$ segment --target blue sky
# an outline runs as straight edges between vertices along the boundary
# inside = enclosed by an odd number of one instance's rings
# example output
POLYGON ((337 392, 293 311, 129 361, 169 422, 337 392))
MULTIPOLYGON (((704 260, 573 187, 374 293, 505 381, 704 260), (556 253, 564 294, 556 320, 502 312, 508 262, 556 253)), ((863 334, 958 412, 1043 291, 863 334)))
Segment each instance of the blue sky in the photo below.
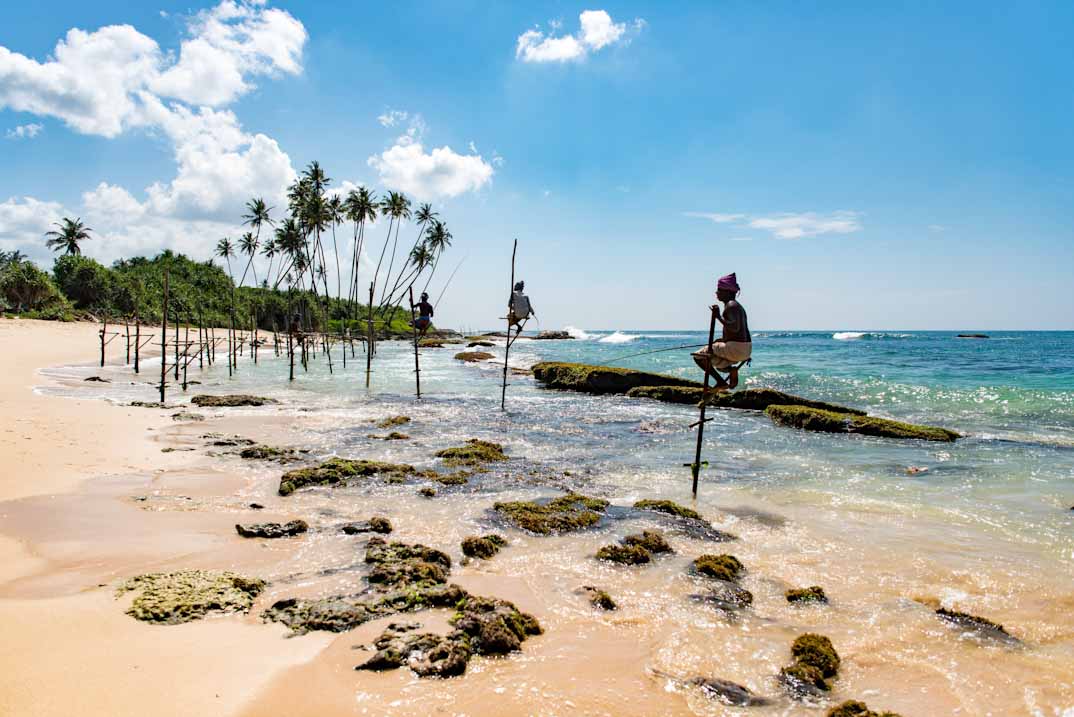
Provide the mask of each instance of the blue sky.
POLYGON ((441 324, 488 328, 504 312, 512 237, 520 238, 519 266, 544 328, 704 328, 715 277, 736 270, 756 328, 1074 328, 1074 121, 1074 57, 1068 47, 1074 7, 1068 3, 890 5, 772 3, 380 3, 357 7, 291 2, 265 5, 58 3, 47 14, 26 6, 4 8, 0 50, 0 249, 18 248, 47 263, 40 234, 57 215, 82 215, 98 233, 85 252, 102 260, 169 247, 206 259, 220 235, 237 236, 243 198, 278 193, 292 174, 317 158, 335 181, 399 188, 434 204, 455 237, 434 288, 466 257, 440 308, 441 324), (74 27, 88 34, 66 43, 86 50, 58 60, 57 44, 74 27))

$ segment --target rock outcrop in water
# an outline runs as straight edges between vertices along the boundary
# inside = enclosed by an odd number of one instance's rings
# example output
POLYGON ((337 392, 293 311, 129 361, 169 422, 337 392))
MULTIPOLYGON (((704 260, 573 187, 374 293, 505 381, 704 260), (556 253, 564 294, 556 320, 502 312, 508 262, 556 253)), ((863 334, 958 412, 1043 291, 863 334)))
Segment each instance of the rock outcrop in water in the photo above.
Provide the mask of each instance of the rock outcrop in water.
POLYGON ((636 502, 633 507, 639 510, 649 511, 667 516, 681 529, 690 536, 698 539, 722 542, 736 540, 738 536, 719 530, 713 526, 698 513, 691 509, 668 500, 643 499, 636 502))
POLYGON ((302 520, 293 520, 284 524, 272 522, 242 525, 235 524, 236 533, 245 538, 261 538, 272 539, 290 537, 308 532, 308 524, 302 520))
POLYGON ((255 407, 279 403, 275 399, 242 394, 234 395, 196 395, 191 400, 191 404, 201 407, 237 407, 250 406, 255 407))
POLYGON ((960 434, 943 428, 905 423, 886 419, 842 413, 800 406, 789 406, 773 405, 766 408, 766 414, 777 424, 813 431, 835 433, 849 433, 880 437, 947 442, 952 442, 959 438, 960 434))
POLYGON ((719 701, 731 706, 745 707, 756 706, 766 706, 772 704, 771 700, 755 693, 748 688, 728 680, 717 678, 699 677, 689 679, 688 684, 698 687, 708 697, 719 701))
POLYGON ((138 593, 127 613, 138 620, 163 624, 178 624, 198 619, 212 612, 248 612, 255 598, 265 589, 265 581, 255 578, 250 578, 226 571, 187 570, 174 572, 145 574, 127 580, 117 589, 120 595, 130 591, 138 593))
POLYGON ((301 460, 300 453, 308 453, 307 449, 301 451, 291 448, 284 448, 258 444, 244 448, 239 453, 241 458, 249 460, 271 460, 283 463, 292 462, 301 460))
POLYGON ((963 612, 948 609, 941 607, 934 612, 944 622, 975 636, 1007 643, 1016 643, 1021 642, 1006 630, 1004 626, 982 617, 963 612))
POLYGON ((794 661, 792 665, 782 668, 779 678, 784 687, 793 698, 814 698, 824 695, 832 689, 829 680, 836 677, 841 660, 829 638, 813 633, 807 633, 796 638, 792 645, 791 650, 794 661))
MULTIPOLYGON (((865 415, 864 411, 825 402, 805 398, 768 388, 751 388, 737 391, 713 394, 709 401, 710 406, 720 408, 762 411, 772 405, 794 405, 836 411, 856 415, 865 415)), ((703 391, 702 387, 651 386, 644 386, 627 391, 628 397, 647 398, 669 403, 696 405, 701 401, 703 391)))
POLYGON ((643 547, 636 545, 611 544, 601 547, 595 555, 598 560, 626 565, 636 565, 649 563, 651 559, 651 553, 643 547))
POLYGON ((692 564, 694 572, 703 576, 733 583, 737 581, 745 571, 743 564, 734 556, 726 554, 717 555, 709 554, 704 554, 695 559, 692 564))
POLYGON ((692 599, 712 606, 726 612, 735 612, 751 606, 753 601, 753 596, 751 592, 732 582, 720 580, 706 593, 690 595, 692 599))
POLYGON ((878 712, 869 709, 865 703, 858 701, 846 701, 832 708, 826 713, 826 717, 902 717, 896 713, 888 711, 878 712))
POLYGON ((497 514, 518 528, 534 533, 544 535, 569 532, 589 527, 599 522, 608 505, 607 501, 574 493, 569 493, 546 502, 524 501, 502 502, 494 504, 493 509, 497 514))
POLYGON ((486 361, 494 358, 494 355, 490 353, 481 351, 465 351, 455 354, 454 359, 469 363, 476 363, 486 361))
POLYGON ((417 473, 416 469, 408 464, 395 464, 375 461, 346 459, 336 457, 323 462, 318 466, 298 469, 287 472, 281 477, 278 492, 280 496, 287 496, 301 488, 314 485, 333 486, 343 485, 350 479, 378 475, 383 476, 389 480, 399 481, 417 473))
POLYGON ((462 541, 461 546, 463 554, 469 557, 475 557, 484 559, 488 559, 496 555, 502 547, 507 546, 507 541, 502 536, 494 534, 489 534, 482 536, 469 536, 462 541))
POLYGON ((791 603, 827 603, 828 599, 822 587, 818 586, 812 586, 805 588, 787 590, 785 594, 786 600, 791 603))
POLYGON ((389 534, 393 531, 393 527, 389 519, 381 516, 373 516, 368 521, 354 522, 344 524, 341 528, 342 532, 348 535, 353 535, 372 532, 382 534, 389 534))
POLYGON ((391 428, 403 425, 410 422, 411 418, 409 416, 401 415, 384 418, 379 421, 375 421, 377 427, 383 429, 391 428))
POLYGON ((534 377, 549 388, 571 390, 597 394, 624 394, 630 389, 643 386, 687 386, 698 387, 702 385, 694 381, 628 369, 561 362, 541 362, 532 367, 534 377))
POLYGON ((445 464, 449 466, 478 466, 492 462, 507 461, 508 457, 504 452, 501 444, 475 439, 469 439, 465 445, 441 450, 436 452, 435 456, 443 459, 445 464))
POLYGON ((588 598, 591 605, 596 608, 607 611, 613 611, 619 608, 618 606, 608 593, 598 588, 591 586, 583 586, 580 591, 588 598))

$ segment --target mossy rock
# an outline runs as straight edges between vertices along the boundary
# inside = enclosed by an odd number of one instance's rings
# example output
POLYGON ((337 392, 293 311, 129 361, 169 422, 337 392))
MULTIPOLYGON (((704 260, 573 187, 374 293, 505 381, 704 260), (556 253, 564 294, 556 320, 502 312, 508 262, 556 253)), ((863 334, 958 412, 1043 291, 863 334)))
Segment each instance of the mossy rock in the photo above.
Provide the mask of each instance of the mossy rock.
POLYGON ((284 524, 274 522, 243 525, 239 523, 235 525, 236 532, 243 538, 260 538, 273 539, 294 536, 308 532, 308 524, 302 520, 293 520, 284 524))
POLYGON ((608 562, 613 562, 625 565, 636 565, 649 563, 651 559, 650 551, 639 545, 631 545, 613 544, 601 547, 596 554, 596 559, 608 562))
POLYGON ((519 611, 513 603, 500 599, 475 596, 470 595, 463 599, 457 606, 456 612, 449 622, 469 639, 470 644, 476 654, 487 655, 504 655, 519 649, 521 643, 531 636, 540 635, 543 631, 537 619, 530 614, 519 611))
POLYGON ((457 360, 469 363, 475 363, 489 360, 495 357, 493 354, 487 352, 477 351, 468 351, 455 354, 454 358, 457 360))
POLYGON ((528 501, 501 502, 494 504, 493 510, 518 528, 541 535, 569 532, 586 528, 599 522, 608 505, 607 501, 574 493, 570 493, 543 503, 528 501))
POLYGON ((494 534, 489 534, 482 536, 469 536, 463 540, 461 546, 463 554, 469 557, 475 557, 484 559, 488 559, 496 555, 502 547, 507 545, 506 539, 501 536, 494 534))
POLYGON ((581 590, 588 598, 591 605, 598 609, 608 611, 613 611, 618 609, 618 605, 608 593, 598 588, 591 586, 584 586, 581 590))
MULTIPOLYGON (((856 415, 865 415, 864 411, 816 400, 804 398, 769 388, 752 388, 731 392, 710 394, 709 405, 719 408, 762 411, 773 405, 787 405, 802 406, 856 415)), ((629 397, 646 398, 674 404, 697 405, 702 400, 703 388, 696 386, 641 386, 626 392, 629 397)))
POLYGON ((495 345, 493 342, 482 339, 472 340, 467 344, 467 348, 485 348, 494 347, 495 345))
POLYGON ((396 440, 410 440, 410 436, 397 431, 393 431, 385 435, 368 434, 366 437, 370 439, 377 440, 393 441, 396 440))
POLYGON ((808 698, 816 699, 822 697, 831 690, 831 685, 818 668, 804 663, 797 662, 781 669, 778 680, 791 696, 799 699, 808 698))
POLYGON ((756 694, 746 687, 728 680, 716 678, 699 677, 689 679, 688 684, 699 687, 703 694, 710 698, 715 699, 727 705, 740 707, 767 706, 772 704, 772 700, 756 694))
POLYGON ((358 595, 344 595, 313 599, 293 598, 279 600, 261 615, 264 620, 282 623, 298 635, 313 631, 346 632, 369 621, 396 614, 436 608, 453 608, 467 597, 466 590, 454 584, 419 584, 393 589, 369 591, 358 595))
POLYGON ((431 479, 442 485, 449 486, 464 485, 468 483, 473 473, 469 471, 458 471, 448 474, 438 474, 431 476, 431 479))
POLYGON ((129 592, 138 593, 127 612, 131 616, 142 621, 161 624, 177 624, 196 620, 212 612, 248 612, 255 598, 264 590, 266 583, 261 579, 245 577, 229 571, 186 570, 174 572, 145 574, 127 580, 118 588, 118 594, 129 592))
POLYGON ((720 580, 708 593, 691 595, 692 599, 711 605, 726 612, 735 612, 750 607, 754 598, 751 592, 734 583, 720 580))
POLYGON ((205 416, 201 414, 188 411, 182 411, 175 413, 171 416, 174 421, 186 421, 199 422, 205 420, 205 416))
POLYGON ((796 662, 813 667, 820 671, 825 678, 831 678, 836 676, 841 660, 830 639, 824 636, 813 633, 806 633, 796 638, 791 647, 791 652, 796 662))
POLYGON ((744 572, 744 566, 738 559, 731 555, 723 554, 719 555, 705 554, 695 559, 692 565, 695 572, 699 575, 735 583, 744 572))
POLYGON ((390 479, 401 479, 416 473, 413 466, 406 464, 395 464, 375 461, 346 459, 336 457, 323 462, 317 466, 289 471, 281 477, 278 492, 280 496, 286 496, 301 488, 314 485, 335 486, 341 485, 350 479, 378 475, 382 475, 390 479))
POLYGON ((444 459, 445 464, 451 466, 474 466, 492 462, 505 461, 509 459, 504 452, 501 444, 475 439, 469 439, 465 445, 441 450, 435 453, 436 457, 444 459))
POLYGON ((682 386, 701 387, 697 381, 621 368, 562 362, 541 362, 532 367, 534 377, 549 388, 577 391, 598 394, 626 394, 630 389, 644 386, 682 386))
POLYGON ((299 452, 292 448, 283 448, 265 445, 254 445, 242 449, 239 454, 241 458, 249 460, 272 460, 284 463, 299 460, 299 452))
POLYGON ((191 404, 201 407, 239 407, 248 406, 257 407, 266 405, 279 403, 276 399, 243 394, 237 394, 235 395, 223 395, 219 396, 211 395, 196 395, 191 400, 191 404))
POLYGON ((897 714, 889 711, 880 712, 876 712, 868 708, 865 703, 858 701, 846 701, 832 708, 826 713, 826 717, 901 717, 897 714))
POLYGON ((827 603, 828 599, 822 587, 818 586, 810 586, 810 587, 787 590, 785 594, 786 600, 791 603, 827 603))
POLYGON ((849 433, 879 437, 946 442, 952 442, 959 438, 961 434, 942 428, 905 423, 881 418, 854 415, 799 406, 787 406, 773 405, 766 408, 766 413, 776 424, 794 427, 810 431, 837 433, 849 433))
POLYGON ((381 516, 373 516, 367 521, 347 523, 342 526, 342 532, 348 535, 352 535, 366 533, 370 532, 382 534, 390 534, 393 530, 393 526, 389 519, 381 516))
POLYGON ((626 536, 621 542, 627 546, 638 546, 643 548, 650 553, 656 554, 663 553, 670 553, 674 552, 670 545, 659 531, 644 530, 642 534, 635 534, 626 536))
POLYGON ((416 634, 412 632, 421 626, 417 623, 391 623, 374 642, 377 652, 365 662, 357 666, 356 670, 384 671, 407 666, 420 677, 432 677, 447 678, 463 674, 472 655, 468 639, 456 633, 446 636, 429 633, 416 634))
POLYGON ((401 415, 386 418, 375 422, 377 427, 383 429, 391 428, 403 425, 412 421, 409 416, 401 415))
POLYGON ((445 552, 423 545, 394 542, 388 543, 383 538, 374 537, 369 540, 366 549, 365 562, 373 566, 367 578, 370 584, 397 588, 429 586, 446 583, 451 566, 451 559, 445 552))
POLYGON ((437 493, 436 489, 429 487, 423 487, 418 490, 418 494, 422 496, 427 498, 431 498, 436 497, 437 493))
POLYGON ((635 502, 634 508, 644 510, 654 511, 692 520, 704 520, 698 512, 680 505, 669 500, 659 500, 645 499, 635 502))

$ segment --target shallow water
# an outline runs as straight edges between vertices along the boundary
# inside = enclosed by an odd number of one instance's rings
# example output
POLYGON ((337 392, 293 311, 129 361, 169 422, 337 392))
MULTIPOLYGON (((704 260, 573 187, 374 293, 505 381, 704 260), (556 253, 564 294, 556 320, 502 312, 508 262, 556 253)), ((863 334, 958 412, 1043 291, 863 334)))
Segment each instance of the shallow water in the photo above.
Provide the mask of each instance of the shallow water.
MULTIPOLYGON (((249 392, 279 398, 281 406, 229 410, 220 425, 260 439, 272 435, 321 455, 338 454, 437 466, 434 451, 475 436, 503 443, 512 460, 430 500, 416 495, 417 483, 306 490, 285 499, 274 497, 278 466, 234 465, 248 480, 241 497, 325 526, 378 513, 391 516, 400 539, 421 541, 453 552, 465 535, 496 528, 512 543, 494 560, 457 567, 452 576, 465 586, 514 600, 539 617, 547 632, 509 660, 476 660, 464 679, 429 684, 407 675, 371 675, 343 670, 327 690, 360 713, 405 715, 434 702, 450 713, 487 713, 490 693, 503 708, 552 714, 738 714, 656 673, 732 679, 770 697, 780 697, 773 677, 789 659, 789 643, 802 631, 829 634, 845 660, 834 697, 863 699, 875 708, 914 714, 1074 715, 1074 486, 1074 333, 994 334, 990 340, 959 340, 953 334, 757 332, 754 365, 742 373, 747 382, 864 408, 874 414, 952 427, 967 437, 952 445, 813 434, 775 427, 761 413, 717 411, 706 429, 701 489, 697 504, 690 503, 688 462, 692 459, 694 409, 620 397, 594 397, 542 390, 530 377, 511 375, 506 414, 498 410, 502 365, 455 362, 456 347, 422 350, 422 401, 413 398, 413 353, 405 343, 381 344, 369 392, 364 385, 365 355, 350 356, 345 371, 337 348, 333 375, 320 356, 288 386, 286 363, 263 350, 257 367, 245 356, 232 379, 224 366, 191 373, 189 394, 249 392), (646 516, 604 521, 595 531, 542 539, 495 525, 488 511, 494 501, 550 496, 568 487, 626 505, 648 496, 688 503, 741 540, 719 545, 698 541, 646 516), (685 569, 702 552, 733 552, 750 570, 742 583, 756 595, 753 609, 732 617, 688 599, 705 586, 685 569), (663 525, 677 553, 636 569, 602 565, 591 557, 598 547, 632 531, 663 525), (963 638, 914 599, 934 600, 1002 622, 1026 644, 1018 649, 963 638), (411 415, 410 441, 378 442, 370 420, 396 414, 411 415), (803 609, 785 603, 785 588, 823 584, 833 604, 803 609), (619 612, 597 615, 575 591, 582 585, 599 585, 621 603, 619 612), (908 465, 929 469, 910 477, 908 465)), ((360 544, 326 527, 280 550, 271 598, 353 590, 362 584, 360 569, 318 576, 318 570, 352 566, 360 544)), ((596 362, 704 340, 700 333, 588 332, 586 340, 520 342, 511 349, 512 366, 524 367, 542 359, 596 362)), ((67 386, 40 390, 121 401, 154 399, 154 390, 124 367, 66 367, 46 372, 67 386), (108 384, 74 381, 89 374, 110 378, 108 384)), ((615 364, 688 376, 696 374, 686 349, 623 359, 615 364)), ((816 714, 781 697, 772 708, 751 708, 757 714, 816 714)), ((361 660, 344 651, 325 657, 350 666, 361 660)), ((141 379, 152 383, 152 365, 146 362, 141 379)))

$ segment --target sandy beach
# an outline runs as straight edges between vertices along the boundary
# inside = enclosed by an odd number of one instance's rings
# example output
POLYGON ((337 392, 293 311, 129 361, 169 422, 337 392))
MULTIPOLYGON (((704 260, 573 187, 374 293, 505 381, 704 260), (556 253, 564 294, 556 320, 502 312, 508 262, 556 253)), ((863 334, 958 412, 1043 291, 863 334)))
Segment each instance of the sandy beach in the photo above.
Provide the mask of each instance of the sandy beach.
MULTIPOLYGON (((177 409, 142 408, 78 396, 95 390, 80 377, 95 375, 97 325, 0 320, 0 392, 4 414, 0 494, 0 617, 8 627, 0 664, 0 715, 180 715, 537 714, 736 715, 742 712, 665 676, 729 678, 777 701, 757 714, 813 715, 820 707, 780 698, 775 678, 796 635, 809 630, 831 635, 843 659, 835 699, 859 697, 902 714, 1059 714, 1074 701, 1069 669, 1074 636, 1067 566, 1043 548, 989 537, 925 506, 903 514, 880 500, 846 506, 809 490, 787 489, 766 502, 748 485, 708 485, 696 507, 717 526, 739 536, 732 550, 747 566, 754 609, 730 616, 691 600, 702 584, 686 572, 691 558, 715 544, 669 529, 675 553, 641 569, 601 564, 592 555, 627 526, 549 537, 508 530, 509 548, 491 561, 464 561, 457 548, 464 537, 487 529, 491 501, 569 487, 606 496, 619 505, 652 494, 645 477, 613 464, 575 476, 556 468, 549 457, 565 450, 601 454, 585 433, 603 425, 589 416, 567 428, 578 446, 508 433, 514 468, 429 500, 405 484, 313 489, 279 497, 280 465, 242 461, 203 438, 212 431, 272 445, 311 445, 314 456, 338 453, 412 462, 470 434, 476 427, 443 420, 448 403, 375 393, 343 409, 334 395, 280 393, 283 405, 236 412, 201 410, 202 421, 174 420, 177 409), (443 635, 451 612, 439 609, 377 619, 340 633, 314 631, 297 637, 261 616, 276 600, 353 594, 364 586, 363 539, 343 536, 340 524, 377 514, 391 518, 397 539, 432 546, 452 555, 451 581, 471 593, 509 600, 538 619, 545 631, 505 658, 475 657, 462 678, 423 680, 410 671, 355 672, 374 639, 392 622, 412 618, 443 635), (131 598, 115 594, 123 579, 146 573, 187 569, 230 570, 269 581, 248 614, 215 615, 178 625, 147 624, 124 614, 131 598), (925 606, 942 603, 971 607, 1015 629, 1018 648, 960 638, 925 606), (245 540, 235 535, 235 522, 310 520, 310 534, 287 540, 245 540), (368 436, 370 422, 410 406, 409 441, 382 441, 368 436), (800 609, 782 599, 786 588, 819 583, 834 597, 831 607, 800 609), (578 593, 588 583, 614 591, 620 610, 599 614, 578 593)), ((152 377, 118 368, 107 391, 148 394, 152 377)), ((450 368, 469 382, 482 373, 428 351, 430 386, 450 368)), ((246 356, 239 370, 246 384, 274 389, 246 356)), ((227 393, 233 385, 218 369, 200 376, 210 392, 227 393)), ((664 453, 659 420, 633 419, 664 453)), ((743 419, 720 415, 711 431, 741 432, 743 419)), ((688 501, 687 486, 675 481, 657 495, 688 501)), ((408 366, 411 356, 386 351, 382 364, 408 366)), ((545 393, 539 399, 561 403, 561 412, 578 400, 545 393)), ((667 527, 644 517, 643 527, 667 527)), ((176 406, 191 408, 177 391, 176 406)))

